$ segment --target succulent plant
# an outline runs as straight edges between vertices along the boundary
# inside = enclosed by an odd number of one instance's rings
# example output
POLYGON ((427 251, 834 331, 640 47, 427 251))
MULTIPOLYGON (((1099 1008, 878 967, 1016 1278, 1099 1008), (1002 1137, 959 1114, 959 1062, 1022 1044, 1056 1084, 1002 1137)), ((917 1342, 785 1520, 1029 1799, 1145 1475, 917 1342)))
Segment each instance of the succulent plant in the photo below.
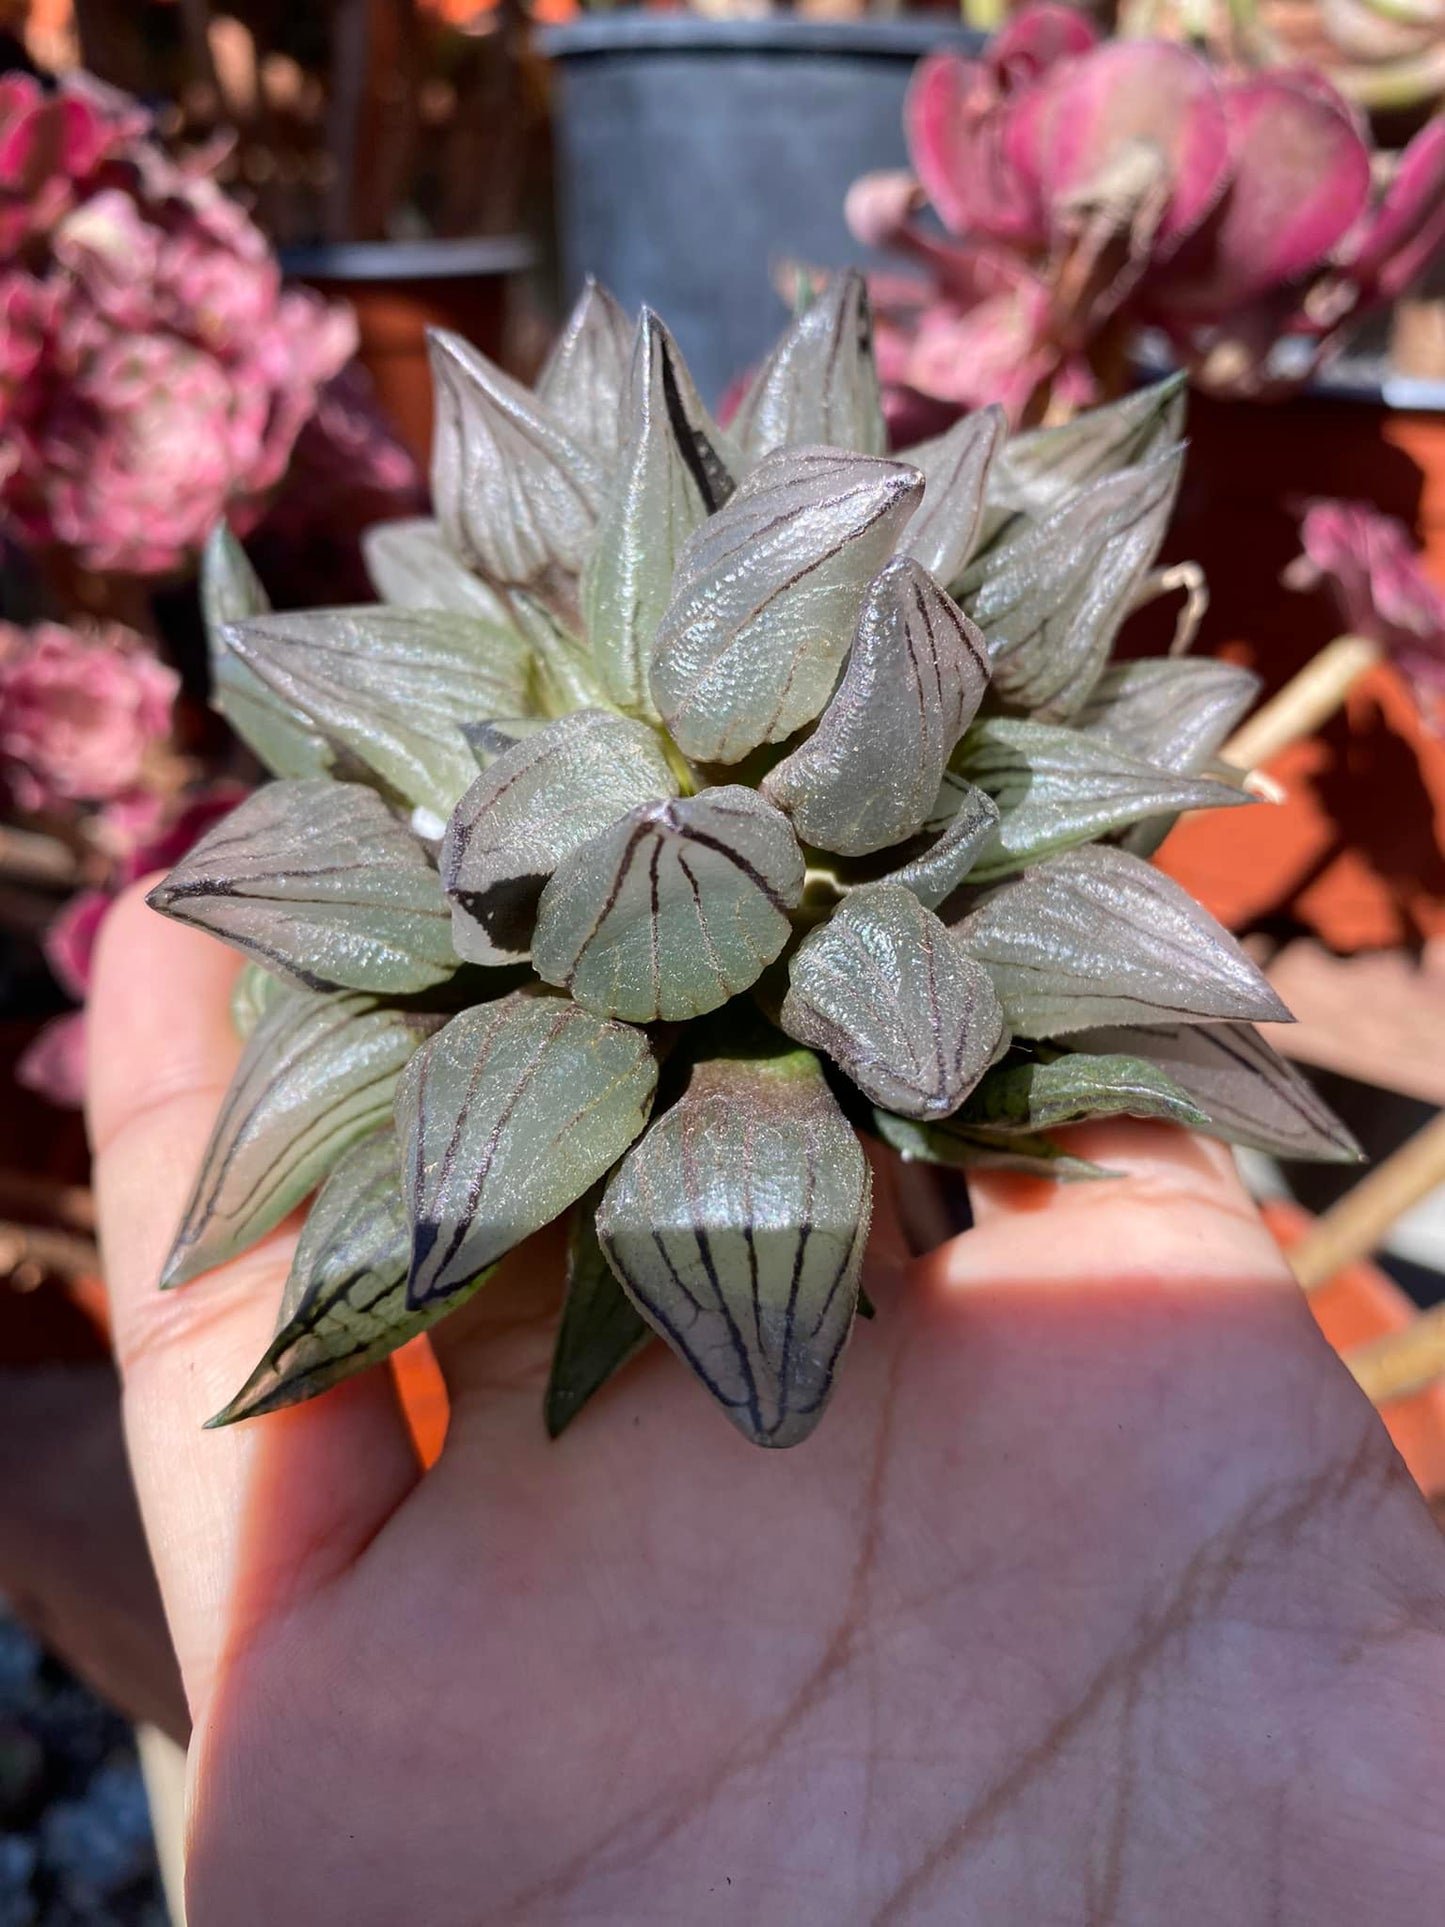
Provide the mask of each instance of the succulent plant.
POLYGON ((570 1273, 545 1415, 554 1434, 652 1334, 661 1334, 748 1439, 789 1446, 817 1424, 855 1317, 872 1188, 860 1132, 914 1160, 1098 1176, 1053 1139, 1057 1126, 1118 1113, 1166 1119, 1298 1156, 1351 1157, 1349 1138, 1251 1025, 1287 1013, 1234 941, 1142 855, 1176 812, 1247 801, 1241 778, 1212 759, 1255 690, 1247 672, 1204 660, 1109 661, 1119 626, 1149 589, 1180 471, 1181 392, 1170 382, 1059 429, 1004 440, 1001 412, 985 409, 902 459, 888 459, 862 281, 847 275, 790 326, 724 434, 709 417, 664 326, 647 312, 634 329, 600 288, 585 293, 532 394, 452 335, 436 336, 435 517, 373 530, 369 557, 383 606, 270 614, 237 546, 218 534, 205 578, 218 704, 277 775, 197 846, 154 892, 154 904, 245 952, 235 1011, 248 1040, 162 1280, 177 1286, 233 1256, 315 1191, 267 1355, 216 1424, 307 1398, 387 1353, 468 1299, 530 1233, 569 1217, 570 1273))
POLYGON ((879 358, 896 412, 907 420, 921 397, 958 407, 999 399, 1017 419, 1040 394, 1061 409, 1110 391, 1136 328, 1156 328, 1198 384, 1219 393, 1250 394, 1301 383, 1365 313, 1406 290, 1445 244, 1445 123, 1430 124, 1387 168, 1354 111, 1321 74, 1305 69, 1231 75, 1188 48, 1165 40, 1097 41, 1090 24, 1070 8, 1041 3, 1020 10, 977 59, 943 49, 919 64, 905 113, 913 172, 867 176, 853 186, 846 211, 856 236, 870 246, 897 249, 919 272, 878 277, 879 358), (943 231, 914 218, 930 202, 943 231))

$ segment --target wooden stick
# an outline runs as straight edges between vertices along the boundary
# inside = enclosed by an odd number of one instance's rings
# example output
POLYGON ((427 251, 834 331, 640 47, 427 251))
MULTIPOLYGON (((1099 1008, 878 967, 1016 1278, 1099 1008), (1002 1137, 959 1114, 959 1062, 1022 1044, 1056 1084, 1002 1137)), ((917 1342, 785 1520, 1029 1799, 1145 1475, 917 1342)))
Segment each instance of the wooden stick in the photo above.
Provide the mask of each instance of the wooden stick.
POLYGON ((1290 1255, 1290 1262, 1303 1289, 1310 1291, 1328 1282, 1349 1264, 1368 1255, 1381 1243, 1396 1219, 1445 1182, 1445 1112, 1440 1113, 1323 1214, 1290 1255))
POLYGON ((1220 752, 1224 760, 1249 770, 1265 763, 1295 742, 1316 732, 1342 705, 1352 685, 1383 656, 1380 645, 1365 637, 1345 634, 1324 647, 1291 681, 1247 720, 1220 752))
POLYGON ((1438 1305, 1416 1317, 1407 1327, 1343 1353, 1343 1361, 1375 1405, 1410 1397, 1445 1376, 1445 1305, 1438 1305))

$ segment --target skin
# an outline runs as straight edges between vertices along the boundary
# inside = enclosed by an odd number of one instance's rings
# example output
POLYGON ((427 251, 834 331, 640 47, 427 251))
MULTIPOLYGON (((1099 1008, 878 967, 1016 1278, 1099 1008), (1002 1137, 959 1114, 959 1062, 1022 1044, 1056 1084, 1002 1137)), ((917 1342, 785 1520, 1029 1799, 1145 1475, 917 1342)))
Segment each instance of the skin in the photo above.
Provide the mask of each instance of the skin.
POLYGON ((1437 1918, 1445 1875, 1445 1545, 1372 1411, 1324 1343, 1220 1150, 1152 1126, 1094 1128, 1075 1147, 1128 1172, 1120 1181, 1055 1189, 1013 1179, 974 1186, 978 1228, 911 1264, 883 1183, 867 1284, 879 1314, 855 1333, 835 1401, 810 1442, 778 1456, 745 1445, 660 1347, 610 1386, 555 1446, 538 1416, 558 1287, 556 1247, 538 1242, 437 1334, 454 1413, 441 1463, 420 1476, 387 1373, 375 1372, 292 1412, 216 1434, 199 1428, 244 1379, 268 1339, 292 1233, 175 1294, 153 1285, 236 1051, 225 1002, 234 963, 205 936, 163 923, 131 897, 106 924, 94 997, 91 1119, 130 1452, 191 1709, 189 1903, 194 1927, 569 1924, 603 1927, 999 1922, 1026 1927, 1346 1927, 1437 1918))

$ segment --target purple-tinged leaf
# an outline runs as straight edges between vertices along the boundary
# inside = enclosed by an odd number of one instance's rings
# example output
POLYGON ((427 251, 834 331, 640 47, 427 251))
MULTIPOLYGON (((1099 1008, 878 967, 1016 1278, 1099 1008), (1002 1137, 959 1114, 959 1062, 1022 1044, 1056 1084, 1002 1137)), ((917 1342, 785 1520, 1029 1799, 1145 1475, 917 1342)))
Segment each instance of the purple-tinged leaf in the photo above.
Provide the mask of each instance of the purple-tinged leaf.
POLYGON ((1003 1013, 987 972, 932 912, 899 884, 881 883, 853 889, 830 919, 813 930, 790 960, 790 987, 781 1010, 781 1027, 795 1039, 827 1054, 870 1099, 894 1113, 916 1118, 938 1118, 951 1114, 1007 1044, 1003 1013))
POLYGON ((792 1051, 769 1058, 715 1058, 695 1065, 687 1089, 631 1152, 607 1188, 596 1225, 602 1248, 639 1312, 701 1381, 739 1431, 755 1444, 778 1448, 800 1443, 818 1424, 851 1329, 870 1217, 871 1183, 867 1161, 811 1053, 792 1051))

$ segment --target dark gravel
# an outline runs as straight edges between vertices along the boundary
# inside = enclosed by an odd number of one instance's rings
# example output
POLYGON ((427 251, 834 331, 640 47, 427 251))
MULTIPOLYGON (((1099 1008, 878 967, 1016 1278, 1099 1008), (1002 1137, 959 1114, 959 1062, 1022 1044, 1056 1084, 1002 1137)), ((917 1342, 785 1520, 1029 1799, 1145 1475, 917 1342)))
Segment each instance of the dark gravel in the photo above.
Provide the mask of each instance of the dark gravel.
POLYGON ((169 1927, 157 1872, 144 1789, 128 1724, 100 1702, 0 1609, 0 1927, 169 1927))

